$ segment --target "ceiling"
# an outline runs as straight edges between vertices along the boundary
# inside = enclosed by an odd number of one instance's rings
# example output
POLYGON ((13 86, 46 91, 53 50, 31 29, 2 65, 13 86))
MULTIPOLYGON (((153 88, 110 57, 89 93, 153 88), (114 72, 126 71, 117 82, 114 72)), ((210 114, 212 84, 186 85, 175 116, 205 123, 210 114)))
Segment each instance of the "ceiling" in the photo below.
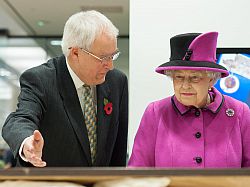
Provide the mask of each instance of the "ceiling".
POLYGON ((120 30, 120 36, 125 37, 129 36, 129 0, 104 0, 106 1, 100 0, 40 0, 42 1, 34 0, 0 0, 0 29, 8 29, 10 36, 22 36, 26 35, 33 36, 61 36, 63 29, 65 23, 69 16, 75 13, 83 10, 94 9, 99 11, 106 15, 120 30))

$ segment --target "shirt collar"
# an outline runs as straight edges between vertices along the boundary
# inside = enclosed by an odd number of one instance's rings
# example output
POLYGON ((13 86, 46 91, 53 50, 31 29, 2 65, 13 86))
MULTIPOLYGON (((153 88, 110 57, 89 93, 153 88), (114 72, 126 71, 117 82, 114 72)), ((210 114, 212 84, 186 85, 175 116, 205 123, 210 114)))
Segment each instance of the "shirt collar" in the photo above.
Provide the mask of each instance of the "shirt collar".
POLYGON ((68 65, 68 60, 66 57, 66 64, 71 77, 76 88, 77 89, 81 87, 82 87, 83 84, 84 86, 84 82, 79 79, 79 78, 74 72, 71 68, 69 64, 68 65))
MULTIPOLYGON (((212 101, 210 104, 203 108, 201 109, 207 109, 211 111, 211 112, 216 114, 217 113, 219 112, 224 101, 224 97, 223 96, 217 89, 213 87, 209 93, 210 96, 212 101)), ((175 96, 172 96, 171 101, 173 106, 177 111, 178 112, 182 115, 183 115, 187 113, 192 109, 194 109, 194 107, 192 107, 186 106, 180 103, 175 96)))

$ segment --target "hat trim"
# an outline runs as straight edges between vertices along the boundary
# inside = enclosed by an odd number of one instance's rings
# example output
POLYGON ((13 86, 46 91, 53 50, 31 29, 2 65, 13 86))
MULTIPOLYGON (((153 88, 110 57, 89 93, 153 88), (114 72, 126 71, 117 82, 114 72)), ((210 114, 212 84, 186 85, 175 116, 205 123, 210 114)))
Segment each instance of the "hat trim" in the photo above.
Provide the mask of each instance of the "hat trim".
POLYGON ((195 63, 197 62, 192 61, 194 63, 191 64, 196 64, 197 66, 192 66, 188 63, 192 62, 191 61, 187 61, 187 64, 182 63, 181 65, 179 61, 179 64, 177 65, 172 65, 176 63, 171 63, 171 61, 164 64, 163 64, 157 68, 156 69, 155 71, 158 73, 163 74, 165 74, 165 70, 189 70, 204 71, 208 71, 217 72, 221 73, 221 77, 225 77, 229 75, 229 73, 226 68, 218 64, 212 63, 216 66, 212 67, 211 66, 211 62, 198 62, 199 63, 198 65, 195 63))
POLYGON ((225 67, 218 64, 214 62, 204 61, 195 61, 179 60, 172 60, 159 66, 160 67, 177 66, 194 67, 204 67, 213 68, 222 69, 226 71, 228 70, 225 67))

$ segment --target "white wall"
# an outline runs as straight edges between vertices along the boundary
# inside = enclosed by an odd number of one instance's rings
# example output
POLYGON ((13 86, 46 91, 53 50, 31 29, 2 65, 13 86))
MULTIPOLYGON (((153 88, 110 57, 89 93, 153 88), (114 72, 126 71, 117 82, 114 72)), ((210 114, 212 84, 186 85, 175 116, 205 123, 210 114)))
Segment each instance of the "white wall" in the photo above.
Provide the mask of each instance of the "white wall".
POLYGON ((125 73, 128 77, 129 75, 129 39, 127 38, 118 38, 118 47, 121 52, 120 56, 119 57, 115 62, 114 60, 114 66, 118 69, 125 73))
POLYGON ((161 75, 154 72, 155 68, 162 63, 167 62, 170 56, 170 47, 169 38, 180 33, 195 32, 219 31, 218 47, 250 47, 250 25, 248 19, 250 15, 250 0, 159 0, 130 0, 130 50, 129 73, 130 84, 129 123, 129 155, 131 153, 134 137, 136 132, 142 115, 149 102, 155 100, 171 95, 173 91, 171 82, 161 75))

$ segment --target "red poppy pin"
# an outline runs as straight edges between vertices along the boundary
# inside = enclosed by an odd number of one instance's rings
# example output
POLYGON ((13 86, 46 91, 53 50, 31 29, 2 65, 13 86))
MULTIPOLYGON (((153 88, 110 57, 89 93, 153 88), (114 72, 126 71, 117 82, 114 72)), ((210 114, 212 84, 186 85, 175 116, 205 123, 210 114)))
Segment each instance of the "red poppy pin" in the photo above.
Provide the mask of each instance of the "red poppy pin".
POLYGON ((113 109, 113 105, 108 99, 104 98, 104 110, 107 115, 110 115, 111 114, 113 109))

